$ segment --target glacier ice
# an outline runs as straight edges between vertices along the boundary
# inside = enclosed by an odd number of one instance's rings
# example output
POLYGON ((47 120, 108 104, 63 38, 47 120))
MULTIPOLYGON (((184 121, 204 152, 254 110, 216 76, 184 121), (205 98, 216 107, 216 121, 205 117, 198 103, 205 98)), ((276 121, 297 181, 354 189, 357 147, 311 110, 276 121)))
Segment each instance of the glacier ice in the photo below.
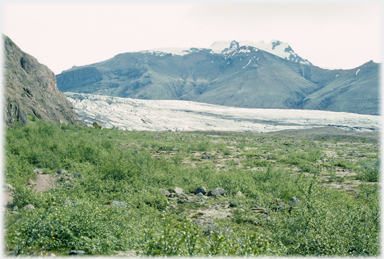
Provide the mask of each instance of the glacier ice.
POLYGON ((380 131, 380 116, 365 115, 350 113, 313 110, 271 109, 261 109, 239 108, 187 101, 171 100, 145 100, 88 94, 72 93, 66 92, 66 96, 72 103, 79 118, 89 125, 96 121, 100 123, 103 128, 112 128, 135 131, 204 131, 208 130, 215 131, 262 132, 269 132, 288 129, 302 129, 315 127, 330 126, 348 130, 363 131, 380 131))

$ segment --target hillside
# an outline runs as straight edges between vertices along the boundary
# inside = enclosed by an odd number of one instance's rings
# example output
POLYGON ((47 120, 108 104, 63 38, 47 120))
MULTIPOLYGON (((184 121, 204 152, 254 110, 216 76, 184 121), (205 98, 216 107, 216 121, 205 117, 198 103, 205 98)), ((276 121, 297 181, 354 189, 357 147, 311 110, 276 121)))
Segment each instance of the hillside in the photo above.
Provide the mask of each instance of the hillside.
POLYGON ((370 61, 357 68, 349 70, 343 73, 337 74, 337 77, 323 88, 309 95, 303 100, 305 109, 318 109, 332 111, 337 111, 368 114, 378 114, 380 100, 379 98, 380 94, 379 90, 380 82, 378 74, 379 69, 380 69, 378 64, 370 61))
POLYGON ((146 51, 120 54, 106 61, 81 67, 74 67, 57 75, 58 86, 61 91, 66 92, 84 93, 155 100, 186 100, 237 107, 251 108, 309 109, 350 112, 375 115, 379 114, 379 101, 377 93, 379 88, 379 68, 378 64, 371 62, 355 69, 349 70, 329 70, 320 68, 297 56, 288 45, 283 45, 287 52, 285 58, 276 55, 253 46, 245 46, 233 41, 229 46, 220 44, 213 45, 214 49, 203 49, 191 48, 188 52, 181 55, 158 51, 146 51), (362 70, 356 76, 352 76, 358 69, 362 70), (219 52, 222 47, 227 47, 219 52))
POLYGON ((18 122, 25 126, 31 120, 41 120, 59 123, 66 123, 85 125, 78 118, 71 104, 63 93, 59 91, 56 85, 56 79, 54 73, 47 67, 39 63, 35 58, 24 52, 7 36, 3 36, 4 42, 4 71, 5 93, 4 118, 6 125, 11 126, 18 122))

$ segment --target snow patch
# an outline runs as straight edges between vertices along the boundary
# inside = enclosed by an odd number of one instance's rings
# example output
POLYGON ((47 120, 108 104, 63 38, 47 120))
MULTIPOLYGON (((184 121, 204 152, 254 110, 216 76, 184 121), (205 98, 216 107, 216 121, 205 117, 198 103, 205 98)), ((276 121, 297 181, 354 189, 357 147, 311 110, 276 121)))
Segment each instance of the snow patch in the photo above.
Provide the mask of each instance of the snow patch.
MULTIPOLYGON (((284 59, 290 60, 298 62, 302 64, 310 65, 311 63, 307 60, 299 58, 297 54, 292 50, 288 43, 284 43, 280 41, 276 40, 272 40, 268 43, 265 43, 262 41, 256 43, 249 41, 240 41, 239 44, 240 47, 246 46, 255 47, 254 51, 258 51, 258 49, 268 52, 284 59)), ((235 50, 228 51, 224 51, 225 49, 229 49, 232 41, 215 41, 210 47, 213 53, 217 53, 228 54, 233 52, 235 50)))
POLYGON ((357 70, 355 75, 357 75, 359 73, 360 69, 357 70))

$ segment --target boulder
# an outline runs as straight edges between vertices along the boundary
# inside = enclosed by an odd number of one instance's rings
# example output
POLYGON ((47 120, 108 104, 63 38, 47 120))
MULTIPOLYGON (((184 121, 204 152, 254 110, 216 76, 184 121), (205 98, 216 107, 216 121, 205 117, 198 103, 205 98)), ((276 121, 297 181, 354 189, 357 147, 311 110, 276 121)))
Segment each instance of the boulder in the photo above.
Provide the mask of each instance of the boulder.
POLYGON ((168 190, 160 189, 160 194, 164 196, 169 197, 171 195, 169 191, 168 190))
POLYGON ((251 209, 253 211, 258 214, 263 214, 267 215, 269 214, 269 210, 265 208, 259 207, 258 205, 254 205, 251 209))
POLYGON ((279 200, 277 200, 273 202, 272 201, 271 206, 272 204, 271 209, 276 210, 280 209, 284 209, 286 205, 283 201, 279 200))
POLYGON ((102 205, 105 206, 109 206, 113 207, 115 206, 120 208, 124 208, 127 207, 123 202, 117 201, 107 201, 107 202, 102 205))
POLYGON ((77 173, 73 176, 76 178, 80 179, 84 179, 84 177, 79 173, 77 173))
POLYGON ((34 173, 38 174, 42 174, 43 173, 41 168, 35 168, 34 171, 34 173))
POLYGON ((239 192, 236 192, 236 196, 240 196, 239 197, 243 196, 243 195, 241 191, 237 191, 239 192))
POLYGON ((183 189, 179 187, 175 187, 175 188, 171 190, 171 192, 177 194, 175 195, 181 196, 186 195, 183 189))
POLYGON ((69 172, 63 169, 59 169, 58 171, 57 169, 57 174, 60 174, 67 173, 69 172))
POLYGON ((101 127, 100 123, 96 122, 94 122, 93 125, 93 127, 97 129, 101 129, 101 127))
POLYGON ((200 198, 200 199, 209 200, 209 197, 206 196, 201 194, 201 193, 198 195, 196 196, 200 198), (200 195, 201 195, 201 196, 200 197, 200 195))
POLYGON ((206 193, 206 188, 203 186, 201 186, 197 188, 194 190, 194 192, 196 195, 200 193, 202 193, 204 196, 206 193))
POLYGON ((32 210, 36 208, 31 204, 29 204, 27 205, 22 208, 21 209, 21 210, 25 211, 28 210, 32 210))
POLYGON ((120 208, 124 208, 127 207, 123 202, 115 201, 111 201, 113 202, 109 205, 111 206, 115 206, 120 208))
POLYGON ((290 202, 291 202, 296 205, 300 204, 300 200, 298 198, 294 197, 292 197, 291 199, 290 197, 290 202))
POLYGON ((216 188, 212 190, 211 189, 208 193, 208 196, 224 196, 226 192, 224 189, 220 188, 216 188))
POLYGON ((12 185, 8 184, 7 183, 4 187, 6 191, 13 191, 15 189, 12 185))
POLYGON ((68 255, 83 255, 86 253, 84 251, 80 250, 70 250, 72 251, 68 252, 68 255))

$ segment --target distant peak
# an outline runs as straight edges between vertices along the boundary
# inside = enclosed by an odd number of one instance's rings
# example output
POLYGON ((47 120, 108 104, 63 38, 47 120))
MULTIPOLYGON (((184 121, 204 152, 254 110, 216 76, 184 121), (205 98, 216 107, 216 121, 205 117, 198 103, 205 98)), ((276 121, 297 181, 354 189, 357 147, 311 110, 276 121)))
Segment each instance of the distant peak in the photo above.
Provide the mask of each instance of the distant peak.
MULTIPOLYGON (((271 40, 270 44, 272 45, 272 49, 276 49, 274 48, 282 44, 282 42, 278 40, 271 40)), ((288 43, 287 45, 289 46, 288 43)))
POLYGON ((266 43, 262 41, 255 43, 251 41, 240 41, 238 42, 234 40, 230 41, 229 40, 221 41, 215 41, 210 47, 213 53, 221 54, 221 53, 225 54, 234 53, 234 51, 242 47, 247 46, 253 47, 270 53, 275 55, 284 59, 303 64, 312 65, 309 61, 298 56, 293 50, 287 42, 283 42, 279 40, 273 39, 270 42, 266 43))
POLYGON ((231 40, 230 47, 228 48, 233 49, 237 49, 241 46, 239 46, 239 42, 238 42, 234 40, 232 42, 231 40))

